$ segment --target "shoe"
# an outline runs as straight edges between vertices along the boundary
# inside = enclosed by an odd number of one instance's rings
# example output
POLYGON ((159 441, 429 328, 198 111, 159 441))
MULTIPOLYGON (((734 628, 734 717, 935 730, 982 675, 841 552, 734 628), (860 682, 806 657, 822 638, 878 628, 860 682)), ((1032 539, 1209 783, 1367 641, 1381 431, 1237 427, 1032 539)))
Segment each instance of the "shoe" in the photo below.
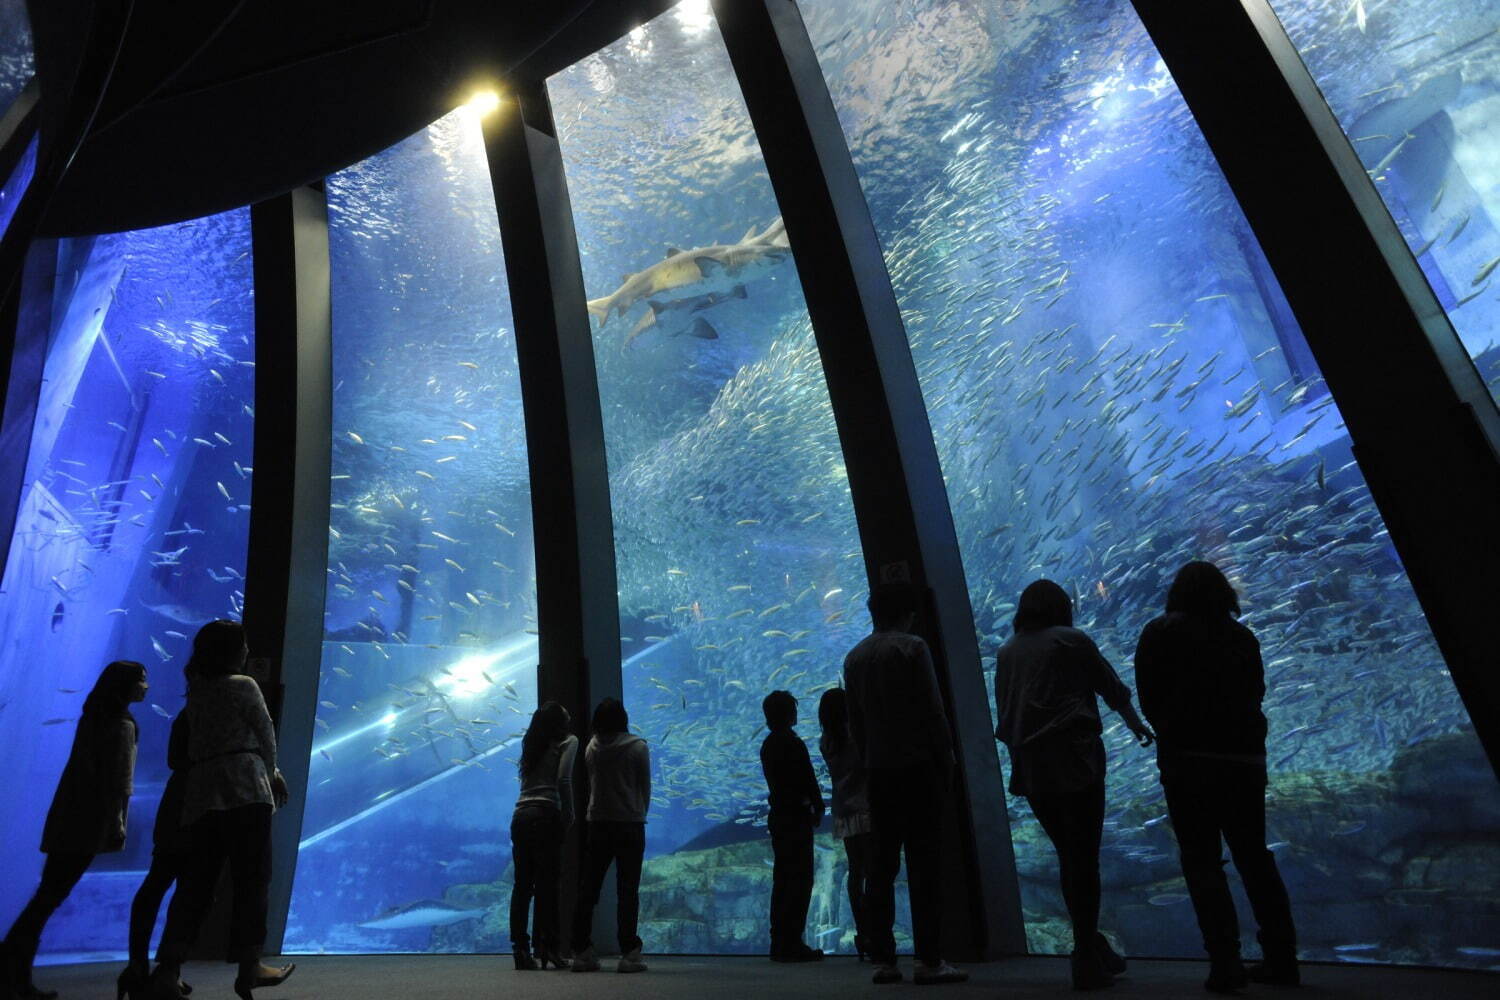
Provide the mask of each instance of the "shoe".
POLYGON ((578 973, 599 971, 600 966, 595 949, 591 946, 574 956, 570 966, 572 972, 578 973))
POLYGON ((637 948, 627 952, 618 960, 616 969, 617 973, 637 973, 647 971, 648 967, 641 959, 641 950, 637 948))
POLYGON ((1298 961, 1294 958, 1289 960, 1265 961, 1253 964, 1244 971, 1251 982, 1268 985, 1293 987, 1300 985, 1300 971, 1298 961))
POLYGON ((1077 991, 1090 991, 1108 988, 1114 985, 1114 978, 1106 969, 1101 955, 1093 949, 1082 952, 1074 952, 1070 958, 1070 965, 1073 989, 1077 991))
POLYGON ((857 955, 857 961, 861 962, 865 962, 869 960, 866 942, 863 936, 857 933, 854 937, 854 945, 857 955))
POLYGON ((1127 968, 1126 959, 1113 949, 1108 940, 1103 934, 1096 934, 1095 941, 1095 953, 1098 957, 1104 971, 1111 976, 1118 976, 1124 974, 1127 968))
POLYGON ((259 975, 251 979, 237 978, 234 983, 234 991, 241 1000, 253 1000, 252 990, 258 988, 267 988, 279 985, 285 981, 295 971, 296 965, 291 964, 272 971, 272 975, 259 975))
POLYGON ((1204 980, 1204 988, 1210 992, 1221 993, 1233 993, 1249 985, 1249 978, 1243 964, 1237 955, 1232 958, 1211 959, 1209 976, 1204 980))
POLYGON ((900 983, 903 979, 903 975, 896 963, 877 963, 872 976, 872 982, 878 985, 900 983))
POLYGON ((535 971, 539 968, 537 960, 530 954, 526 946, 518 944, 513 946, 513 957, 516 971, 535 971))
POLYGON ((146 989, 150 981, 149 967, 145 969, 129 964, 120 974, 116 983, 116 1000, 143 1000, 146 994, 146 989))
POLYGON ((546 970, 550 962, 554 970, 563 970, 569 968, 569 962, 557 955, 555 951, 549 948, 534 956, 539 969, 546 970))
POLYGON ((918 985, 951 984, 967 982, 969 978, 968 973, 953 966, 945 961, 939 961, 935 966, 919 961, 916 966, 913 978, 914 983, 918 985))
POLYGON ((161 974, 161 966, 149 977, 141 995, 147 1000, 181 1000, 184 995, 181 989, 181 980, 171 981, 161 974))

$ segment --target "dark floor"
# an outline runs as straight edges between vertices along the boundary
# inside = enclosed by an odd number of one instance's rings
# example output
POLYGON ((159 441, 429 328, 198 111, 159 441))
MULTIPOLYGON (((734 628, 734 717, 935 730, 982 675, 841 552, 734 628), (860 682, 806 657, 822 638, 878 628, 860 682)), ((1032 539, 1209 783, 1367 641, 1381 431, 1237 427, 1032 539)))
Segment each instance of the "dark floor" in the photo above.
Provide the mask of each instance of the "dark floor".
MULTIPOLYGON (((633 998, 703 1000, 773 997, 777 1000, 826 1000, 831 997, 905 995, 912 985, 876 987, 869 982, 870 967, 845 957, 805 966, 776 965, 760 958, 650 958, 648 974, 620 976, 607 961, 603 972, 584 976, 563 972, 516 973, 506 956, 297 957, 298 972, 280 988, 257 991, 257 1000, 365 1000, 370 997, 416 1000, 467 1000, 471 998, 633 998)), ((1492 1000, 1500 995, 1500 976, 1492 974, 1344 965, 1304 967, 1304 987, 1295 991, 1259 987, 1246 990, 1242 996, 1288 996, 1300 1000, 1368 1000, 1372 998, 1433 998, 1437 1000, 1492 1000)), ((1068 997, 1066 959, 1027 958, 970 967, 970 983, 946 988, 939 996, 1068 997)), ((1200 983, 1206 967, 1192 962, 1132 961, 1130 971, 1107 995, 1118 998, 1208 998, 1200 983)), ((111 997, 119 965, 77 965, 37 969, 37 986, 60 990, 62 1000, 92 1000, 111 997)), ((194 1000, 231 998, 232 966, 194 962, 184 974, 195 987, 194 1000)), ((908 959, 901 963, 909 978, 912 967, 908 959)))

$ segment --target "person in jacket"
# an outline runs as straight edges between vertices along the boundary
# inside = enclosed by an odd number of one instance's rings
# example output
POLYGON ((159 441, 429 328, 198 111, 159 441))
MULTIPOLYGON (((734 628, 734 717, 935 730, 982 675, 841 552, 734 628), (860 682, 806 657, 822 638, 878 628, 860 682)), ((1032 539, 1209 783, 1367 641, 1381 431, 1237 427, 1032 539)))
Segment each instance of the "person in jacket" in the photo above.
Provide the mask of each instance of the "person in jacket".
POLYGON ((877 984, 899 983, 903 977, 896 963, 894 884, 905 852, 917 964, 913 979, 919 984, 963 983, 969 976, 942 959, 942 889, 940 867, 941 819, 950 791, 956 763, 952 739, 931 655, 925 640, 911 632, 916 620, 917 595, 908 584, 884 583, 873 589, 868 604, 874 631, 847 654, 843 668, 851 734, 868 771, 874 838, 866 903, 870 952, 876 966, 872 979, 877 984))
POLYGON ((545 969, 549 962, 562 969, 558 946, 558 882, 563 839, 574 818, 572 780, 578 740, 569 731, 570 715, 557 701, 547 701, 536 710, 524 736, 519 766, 520 788, 510 828, 516 878, 510 902, 510 932, 516 970, 545 969), (534 897, 536 913, 534 939, 527 940, 527 917, 534 897))
POLYGON ((1074 945, 1070 969, 1075 989, 1097 989, 1112 985, 1113 976, 1125 972, 1125 963, 1098 931, 1101 896, 1100 853, 1105 807, 1105 755, 1097 697, 1117 712, 1144 747, 1154 738, 1131 705, 1131 693, 1086 633, 1073 627, 1072 600, 1058 584, 1041 578, 1025 588, 1018 602, 1013 635, 998 651, 994 693, 999 716, 996 737, 1008 747, 1011 765, 1010 794, 1025 796, 1057 853, 1062 894, 1072 923, 1074 945))
POLYGON ((19 1000, 56 995, 36 989, 32 979, 32 968, 46 922, 71 893, 97 854, 117 852, 124 848, 139 729, 128 707, 143 700, 149 687, 145 668, 140 662, 120 660, 106 665, 86 698, 70 751, 45 821, 40 850, 47 856, 38 888, 11 927, 3 942, 3 977, 0 984, 19 1000))
POLYGON ((1237 594, 1218 567, 1200 560, 1181 567, 1168 590, 1165 613, 1144 626, 1134 657, 1142 710, 1158 734, 1158 765, 1169 816, 1178 842, 1183 873, 1210 961, 1207 989, 1231 993, 1250 981, 1291 986, 1300 982, 1294 927, 1288 895, 1272 852, 1266 846, 1265 813, 1267 721, 1261 709, 1266 687, 1258 640, 1237 618, 1240 608, 1237 594), (1222 842, 1226 842, 1258 923, 1264 961, 1247 970, 1241 961, 1238 919, 1223 869, 1222 842))
POLYGON ((235 992, 248 1000, 253 989, 280 984, 296 967, 272 968, 260 961, 266 935, 270 871, 271 814, 287 800, 287 787, 276 765, 277 744, 274 727, 258 684, 242 672, 248 656, 244 629, 237 621, 217 620, 205 624, 196 634, 188 669, 192 676, 186 706, 189 766, 180 823, 189 830, 191 854, 171 902, 151 986, 153 998, 179 998, 181 967, 213 902, 216 884, 225 863, 229 865, 233 892, 228 959, 239 964, 235 992))
POLYGON ((821 696, 818 711, 821 733, 819 745, 832 785, 833 835, 843 843, 847 861, 847 892, 855 925, 854 945, 861 961, 868 953, 865 914, 869 855, 873 830, 868 799, 868 777, 858 750, 849 734, 847 696, 843 688, 831 688, 821 696))
POLYGON ((797 700, 789 691, 777 690, 767 695, 763 702, 763 711, 769 732, 760 749, 760 759, 768 790, 768 825, 773 851, 773 879, 770 906, 771 960, 781 962, 801 962, 821 960, 824 952, 807 946, 803 939, 814 879, 813 833, 825 814, 825 806, 806 745, 794 730, 797 720, 797 700))
POLYGON ((597 706, 592 719, 593 737, 585 749, 585 763, 590 784, 586 817, 587 825, 585 859, 581 873, 572 937, 575 956, 571 966, 574 972, 595 972, 601 967, 591 940, 592 917, 610 864, 616 868, 618 941, 621 953, 616 971, 623 973, 644 972, 647 968, 641 959, 642 940, 637 935, 639 902, 638 897, 645 845, 645 827, 651 792, 649 749, 645 740, 628 732, 628 715, 620 700, 606 697, 597 706))

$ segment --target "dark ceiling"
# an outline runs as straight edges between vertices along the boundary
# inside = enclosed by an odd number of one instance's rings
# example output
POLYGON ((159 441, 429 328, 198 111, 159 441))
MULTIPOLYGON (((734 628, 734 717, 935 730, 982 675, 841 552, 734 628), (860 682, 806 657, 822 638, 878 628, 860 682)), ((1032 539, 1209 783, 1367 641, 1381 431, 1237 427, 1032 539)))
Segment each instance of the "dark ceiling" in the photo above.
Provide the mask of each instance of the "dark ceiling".
POLYGON ((675 0, 135 0, 29 0, 40 89, 40 125, 43 143, 63 141, 97 104, 87 132, 48 207, 42 235, 77 235, 161 225, 262 200, 329 174, 389 146, 449 111, 481 88, 503 89, 510 80, 545 78, 670 6, 675 0), (101 98, 84 64, 90 53, 120 51, 101 98))

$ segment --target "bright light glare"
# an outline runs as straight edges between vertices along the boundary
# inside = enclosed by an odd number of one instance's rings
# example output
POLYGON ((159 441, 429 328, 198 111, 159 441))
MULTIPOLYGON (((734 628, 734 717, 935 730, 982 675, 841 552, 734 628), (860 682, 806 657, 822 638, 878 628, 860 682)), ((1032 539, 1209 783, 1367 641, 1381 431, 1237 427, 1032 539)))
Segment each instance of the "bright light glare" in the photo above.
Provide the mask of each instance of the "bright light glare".
POLYGON ((398 716, 393 710, 385 714, 379 721, 387 726, 392 725, 397 721, 398 716))
POLYGON ((709 0, 681 0, 675 8, 674 12, 682 28, 693 34, 698 34, 707 30, 713 24, 713 16, 709 0))
POLYGON ((474 94, 467 103, 467 107, 477 114, 482 116, 493 111, 499 106, 501 99, 499 94, 494 91, 482 91, 474 94))

